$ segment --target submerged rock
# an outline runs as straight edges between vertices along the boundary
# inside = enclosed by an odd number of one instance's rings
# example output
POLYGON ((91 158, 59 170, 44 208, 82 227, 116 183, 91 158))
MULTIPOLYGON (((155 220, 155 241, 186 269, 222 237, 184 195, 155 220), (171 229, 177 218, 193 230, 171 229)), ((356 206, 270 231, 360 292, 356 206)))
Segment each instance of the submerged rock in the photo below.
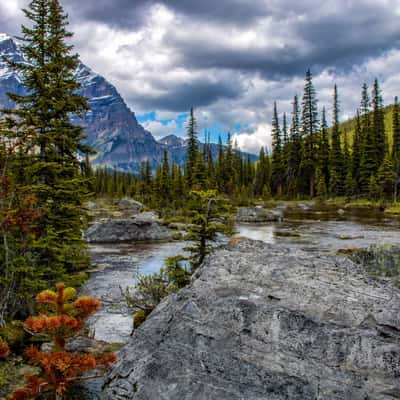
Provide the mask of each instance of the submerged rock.
POLYGON ((287 399, 308 400, 322 399, 337 400, 394 399, 400 396, 400 319, 400 291, 385 281, 367 277, 363 268, 347 258, 309 253, 255 241, 241 239, 215 252, 196 273, 190 286, 165 299, 134 334, 128 344, 122 349, 118 363, 107 379, 104 395, 106 399, 163 400, 279 400, 287 399))
POLYGON ((151 212, 145 212, 136 215, 130 218, 108 218, 95 222, 85 233, 85 239, 90 243, 108 243, 130 241, 145 241, 168 240, 172 238, 172 234, 170 230, 162 224, 155 213, 151 212))
POLYGON ((240 223, 251 223, 274 222, 278 222, 283 220, 283 210, 279 209, 267 209, 260 207, 242 207, 238 209, 236 221, 240 223))

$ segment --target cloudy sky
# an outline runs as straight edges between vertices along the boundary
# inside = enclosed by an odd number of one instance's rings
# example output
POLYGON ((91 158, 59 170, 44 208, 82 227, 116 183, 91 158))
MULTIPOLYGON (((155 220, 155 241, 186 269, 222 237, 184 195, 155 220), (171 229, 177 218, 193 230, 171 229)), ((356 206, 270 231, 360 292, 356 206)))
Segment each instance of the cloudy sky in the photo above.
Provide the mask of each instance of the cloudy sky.
MULTIPOLYGON (((188 109, 194 106, 201 129, 210 129, 215 137, 217 133, 231 131, 243 149, 257 152, 259 147, 270 143, 270 125, 273 102, 277 100, 280 113, 290 112, 293 95, 302 92, 304 74, 308 67, 312 69, 320 107, 325 106, 330 110, 333 84, 338 83, 342 110, 342 119, 352 116, 359 103, 360 85, 365 81, 370 85, 376 76, 381 82, 385 102, 390 103, 395 95, 400 94, 400 0, 159 0, 65 0, 61 2, 69 15, 71 29, 75 34, 73 41, 84 62, 115 85, 144 126, 157 137, 172 133, 184 134, 184 127, 188 109)), ((24 21, 20 8, 27 4, 27 0, 0 0, 0 31, 15 35, 24 21)))

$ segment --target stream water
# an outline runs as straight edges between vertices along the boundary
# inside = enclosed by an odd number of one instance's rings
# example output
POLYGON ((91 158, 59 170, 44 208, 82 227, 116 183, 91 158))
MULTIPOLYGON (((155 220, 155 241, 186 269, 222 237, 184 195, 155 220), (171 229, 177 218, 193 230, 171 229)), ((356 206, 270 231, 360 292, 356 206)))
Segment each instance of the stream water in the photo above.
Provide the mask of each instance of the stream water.
MULTIPOLYGON (((128 287, 133 287, 138 273, 145 274, 156 272, 164 265, 165 258, 182 253, 187 243, 181 242, 168 243, 95 245, 91 247, 92 259, 95 269, 92 274, 84 289, 85 294, 101 299, 103 306, 100 312, 88 322, 94 333, 95 338, 110 343, 123 343, 127 341, 132 329, 132 316, 126 305, 121 291, 128 287)), ((374 244, 400 244, 400 221, 383 217, 383 214, 368 212, 362 214, 354 213, 339 214, 334 212, 304 210, 302 213, 290 216, 282 222, 263 224, 254 224, 238 225, 236 236, 259 240, 278 245, 281 243, 308 251, 316 251, 333 252, 340 249, 364 247, 374 244)), ((86 387, 89 391, 87 395, 80 394, 80 400, 98 398, 99 384, 95 382, 86 387)))
MULTIPOLYGON (((125 343, 132 331, 132 316, 126 305, 122 292, 128 287, 133 287, 136 281, 137 274, 148 274, 156 272, 163 266, 166 258, 172 256, 183 253, 183 248, 188 244, 183 242, 172 242, 168 243, 152 243, 146 244, 130 243, 91 246, 92 260, 95 267, 89 280, 84 289, 84 293, 100 299, 103 305, 102 309, 89 322, 95 338, 111 343, 125 343)), ((400 221, 384 217, 381 213, 364 212, 363 214, 349 213, 343 215, 330 211, 315 211, 306 210, 291 216, 283 222, 263 224, 254 224, 238 225, 236 236, 259 240, 278 245, 281 243, 308 251, 321 251, 332 252, 340 249, 365 247, 372 244, 400 244, 400 221)))
POLYGON ((127 288, 131 288, 135 285, 138 274, 150 274, 159 271, 164 264, 166 258, 180 254, 184 254, 183 248, 188 245, 184 242, 171 242, 167 243, 148 243, 144 244, 132 243, 101 245, 91 245, 92 262, 95 267, 89 280, 82 291, 86 294, 101 299, 102 309, 89 320, 90 327, 95 338, 110 343, 125 343, 132 331, 132 314, 127 305, 123 293, 127 288))

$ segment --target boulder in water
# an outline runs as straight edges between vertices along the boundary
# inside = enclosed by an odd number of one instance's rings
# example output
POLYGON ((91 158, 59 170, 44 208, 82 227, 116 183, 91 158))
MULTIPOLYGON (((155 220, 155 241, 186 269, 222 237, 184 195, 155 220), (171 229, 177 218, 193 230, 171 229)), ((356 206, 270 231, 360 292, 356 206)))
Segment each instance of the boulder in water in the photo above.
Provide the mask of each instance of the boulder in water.
POLYGON ((144 212, 130 218, 108 218, 95 222, 86 232, 84 236, 89 243, 107 243, 133 241, 151 241, 168 240, 172 239, 172 233, 166 226, 162 225, 156 214, 152 212, 144 212))
POLYGON ((273 210, 267 209, 260 207, 240 207, 237 214, 236 221, 240 223, 253 223, 274 222, 278 222, 283 220, 283 211, 280 209, 273 210))

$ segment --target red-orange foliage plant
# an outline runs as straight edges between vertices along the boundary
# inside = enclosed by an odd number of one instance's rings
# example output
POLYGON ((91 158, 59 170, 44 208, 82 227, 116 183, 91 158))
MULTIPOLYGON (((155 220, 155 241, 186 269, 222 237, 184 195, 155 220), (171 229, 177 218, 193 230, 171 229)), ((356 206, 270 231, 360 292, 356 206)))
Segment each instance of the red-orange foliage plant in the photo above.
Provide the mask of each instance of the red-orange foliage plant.
POLYGON ((24 400, 33 399, 46 392, 55 392, 56 398, 61 400, 68 386, 79 381, 84 373, 88 371, 108 368, 116 359, 115 354, 106 354, 100 355, 73 353, 69 352, 65 349, 66 339, 77 334, 81 330, 85 318, 97 311, 101 303, 96 299, 88 297, 81 297, 76 300, 76 290, 72 288, 65 288, 64 283, 58 283, 56 287, 58 291, 46 290, 36 296, 36 301, 41 304, 43 308, 38 316, 28 318, 24 324, 26 329, 34 335, 40 335, 52 340, 52 350, 48 352, 42 351, 32 345, 25 351, 25 355, 32 364, 40 368, 41 373, 37 375, 31 375, 26 378, 26 385, 14 391, 9 400, 24 400))
POLYGON ((9 355, 10 351, 10 350, 6 342, 4 342, 0 337, 0 359, 4 359, 5 358, 9 355))

